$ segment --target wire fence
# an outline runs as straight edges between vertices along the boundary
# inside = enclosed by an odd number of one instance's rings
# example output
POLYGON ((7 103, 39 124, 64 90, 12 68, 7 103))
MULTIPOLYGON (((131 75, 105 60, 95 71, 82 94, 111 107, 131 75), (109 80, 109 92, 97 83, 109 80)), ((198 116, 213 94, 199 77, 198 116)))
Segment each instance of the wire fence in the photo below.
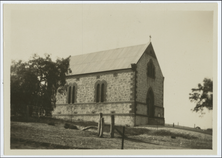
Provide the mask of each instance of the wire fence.
POLYGON ((182 126, 177 124, 177 125, 173 123, 174 124, 165 123, 165 127, 174 128, 187 130, 192 131, 203 133, 208 134, 212 134, 212 129, 210 130, 203 130, 198 127, 198 125, 196 128, 194 124, 194 127, 182 126))

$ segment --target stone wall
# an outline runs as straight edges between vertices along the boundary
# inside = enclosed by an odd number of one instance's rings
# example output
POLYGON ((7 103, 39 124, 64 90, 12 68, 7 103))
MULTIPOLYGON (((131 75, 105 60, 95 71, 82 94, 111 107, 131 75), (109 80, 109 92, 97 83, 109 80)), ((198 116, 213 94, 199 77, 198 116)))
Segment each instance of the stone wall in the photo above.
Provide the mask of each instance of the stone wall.
POLYGON ((64 114, 70 115, 75 114, 97 114, 101 113, 106 114, 114 113, 121 114, 127 114, 131 113, 133 103, 127 102, 129 103, 123 102, 121 103, 95 103, 75 104, 71 104, 57 105, 53 112, 52 113, 53 115, 64 114))
POLYGON ((147 115, 147 109, 146 102, 148 89, 151 87, 153 91, 154 95, 154 100, 155 110, 154 117, 158 117, 159 116, 163 118, 164 118, 164 108, 157 108, 159 107, 163 107, 163 88, 164 78, 162 73, 157 58, 156 60, 156 56, 152 47, 152 45, 149 45, 145 52, 140 59, 137 64, 136 71, 136 101, 139 102, 136 106, 136 114, 143 114, 147 115), (151 58, 155 67, 155 78, 151 78, 147 76, 147 64, 150 60, 151 58), (154 54, 150 54, 150 53, 150 52, 154 54))
MULTIPOLYGON (((134 73, 133 71, 129 69, 129 70, 113 72, 102 73, 98 73, 89 75, 76 76, 70 77, 67 78, 67 83, 76 83, 77 85, 77 95, 76 100, 77 98, 77 103, 91 103, 95 102, 95 84, 97 81, 101 81, 105 80, 107 82, 107 86, 106 101, 110 102, 133 101, 133 93, 134 93, 133 89, 134 77, 134 73)), ((63 94, 57 94, 57 103, 55 104, 66 104, 66 100, 67 94, 65 93, 63 94)))
POLYGON ((156 105, 155 110, 155 115, 153 116, 158 117, 164 118, 164 109, 160 107, 157 107, 156 105))
POLYGON ((136 101, 144 103, 146 103, 147 92, 150 86, 151 87, 152 87, 154 94, 154 103, 156 106, 160 106, 163 107, 163 76, 158 63, 157 59, 151 56, 146 53, 144 53, 142 57, 140 59, 137 65, 137 90, 136 101), (148 77, 147 76, 147 63, 148 63, 151 58, 155 67, 156 76, 155 79, 148 77))
POLYGON ((148 124, 151 125, 165 125, 165 119, 163 118, 148 118, 148 124))
MULTIPOLYGON (((92 114, 90 115, 64 115, 66 116, 60 115, 53 115, 53 118, 62 119, 68 121, 81 121, 94 122, 98 122, 99 118, 99 115, 92 114)), ((134 125, 134 115, 115 115, 115 125, 121 125, 133 127, 134 125)), ((111 122, 111 118, 110 114, 108 115, 103 115, 105 125, 106 124, 110 124, 111 122)))
POLYGON ((137 103, 136 109, 137 109, 136 113, 139 114, 147 115, 147 105, 143 104, 137 103))
POLYGON ((148 123, 148 117, 140 116, 136 115, 136 120, 135 125, 147 125, 148 123))
POLYGON ((115 115, 115 124, 119 124, 133 126, 134 124, 134 117, 132 114, 134 111, 134 79, 135 81, 134 72, 130 69, 126 70, 114 71, 103 73, 97 73, 88 75, 72 76, 67 77, 67 83, 71 84, 75 83, 77 87, 76 92, 76 102, 73 104, 67 104, 67 94, 66 90, 63 94, 57 93, 57 97, 56 107, 52 113, 53 117, 64 119, 80 120, 91 121, 97 122, 99 113, 103 113, 106 122, 110 122, 110 117, 104 115, 110 115, 114 113, 115 115), (95 84, 99 81, 106 81, 107 85, 106 95, 106 99, 104 103, 95 103, 95 84), (126 117, 125 114, 131 115, 126 117))

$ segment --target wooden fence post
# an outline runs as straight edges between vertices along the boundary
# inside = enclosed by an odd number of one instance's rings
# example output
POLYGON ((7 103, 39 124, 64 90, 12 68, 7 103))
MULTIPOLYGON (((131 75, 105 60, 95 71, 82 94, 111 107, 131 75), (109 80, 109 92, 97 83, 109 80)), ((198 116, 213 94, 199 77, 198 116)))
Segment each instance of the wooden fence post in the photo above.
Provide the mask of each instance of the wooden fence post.
POLYGON ((123 127, 123 131, 122 140, 122 144, 121 149, 125 148, 124 147, 124 139, 125 135, 124 137, 125 127, 123 127))
POLYGON ((104 125, 104 118, 99 119, 101 120, 101 124, 100 135, 99 136, 100 138, 103 137, 104 125))
POLYGON ((98 136, 100 136, 101 124, 102 113, 99 114, 98 127, 98 136))
POLYGON ((110 137, 113 138, 114 138, 114 115, 111 115, 111 119, 110 130, 110 137))

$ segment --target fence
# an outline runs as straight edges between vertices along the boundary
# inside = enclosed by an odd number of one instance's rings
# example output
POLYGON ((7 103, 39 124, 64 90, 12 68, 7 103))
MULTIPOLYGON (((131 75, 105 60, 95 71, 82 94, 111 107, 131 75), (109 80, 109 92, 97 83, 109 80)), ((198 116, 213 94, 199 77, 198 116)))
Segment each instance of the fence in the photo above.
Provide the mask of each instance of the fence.
MULTIPOLYGON (((125 126, 122 126, 122 131, 121 131, 116 128, 115 127, 115 120, 114 115, 111 115, 110 131, 110 137, 113 138, 114 138, 114 130, 116 130, 122 137, 121 145, 121 149, 124 149, 124 138, 126 138, 125 134, 124 136, 125 130, 125 126)), ((103 137, 104 127, 104 120, 103 115, 101 112, 99 115, 98 125, 98 129, 97 127, 98 131, 98 135, 101 139, 103 137)))
POLYGON ((183 126, 174 124, 169 124, 165 123, 165 127, 172 128, 174 128, 186 130, 197 132, 198 132, 206 134, 212 134, 212 131, 203 130, 192 127, 183 126))

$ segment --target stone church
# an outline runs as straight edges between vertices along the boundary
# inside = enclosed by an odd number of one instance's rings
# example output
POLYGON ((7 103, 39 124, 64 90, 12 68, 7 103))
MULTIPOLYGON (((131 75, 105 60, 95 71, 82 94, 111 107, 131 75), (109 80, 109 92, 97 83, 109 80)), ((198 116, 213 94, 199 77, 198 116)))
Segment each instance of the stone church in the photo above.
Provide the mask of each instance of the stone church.
POLYGON ((109 50, 74 56, 71 56, 70 61, 70 67, 72 71, 71 73, 67 75, 67 80, 68 86, 64 94, 57 93, 57 98, 56 107, 52 113, 53 118, 75 121, 92 121, 97 122, 99 118, 99 113, 103 113, 105 123, 109 124, 111 120, 110 115, 115 115, 115 124, 118 125, 134 126, 138 125, 155 124, 159 124, 164 125, 165 121, 164 116, 163 98, 164 78, 154 50, 151 42, 145 44, 109 50))

